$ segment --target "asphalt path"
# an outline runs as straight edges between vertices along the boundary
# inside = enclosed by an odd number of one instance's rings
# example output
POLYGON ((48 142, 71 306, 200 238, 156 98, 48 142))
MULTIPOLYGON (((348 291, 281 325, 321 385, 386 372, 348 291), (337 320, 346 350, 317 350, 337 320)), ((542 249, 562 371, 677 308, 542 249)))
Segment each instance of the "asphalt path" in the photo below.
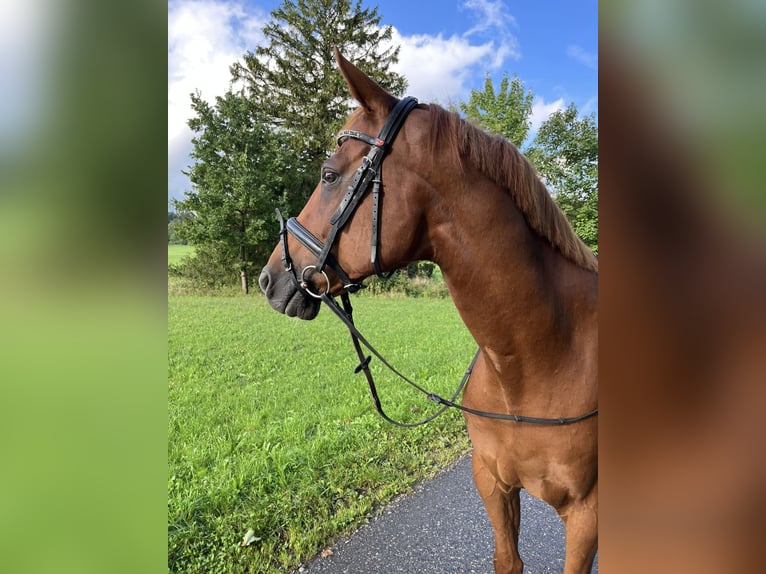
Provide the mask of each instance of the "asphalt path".
MULTIPOLYGON (((457 573, 494 574, 492 559, 494 546, 491 527, 472 479, 470 456, 466 456, 433 479, 422 483, 411 493, 394 501, 379 514, 347 538, 342 539, 296 572, 303 574, 434 574, 457 573)), ((521 526, 519 550, 525 565, 524 572, 531 574, 559 574, 564 570, 564 525, 550 506, 521 491, 521 526)), ((597 558, 591 573, 598 573, 597 558)))

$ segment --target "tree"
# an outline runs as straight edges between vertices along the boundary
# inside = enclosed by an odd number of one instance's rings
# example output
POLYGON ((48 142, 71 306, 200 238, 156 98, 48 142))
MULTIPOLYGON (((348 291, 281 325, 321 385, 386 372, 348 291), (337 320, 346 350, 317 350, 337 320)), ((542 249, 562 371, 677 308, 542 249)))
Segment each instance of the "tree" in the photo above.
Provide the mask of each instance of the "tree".
POLYGON ((492 80, 489 76, 485 78, 484 91, 472 90, 469 101, 460 104, 460 108, 468 120, 490 133, 502 136, 520 148, 527 137, 531 123, 530 119, 532 107, 533 96, 531 91, 525 91, 523 82, 516 76, 511 80, 506 73, 501 81, 499 92, 495 92, 492 80))
POLYGON ((177 230, 181 224, 185 214, 180 214, 173 211, 168 211, 168 244, 184 244, 185 242, 178 234, 177 230))
POLYGON ((598 130, 595 113, 579 119, 576 105, 572 103, 564 110, 559 110, 552 114, 541 126, 527 154, 546 183, 555 195, 557 202, 569 218, 576 232, 591 249, 598 252, 598 130))
POLYGON ((250 272, 264 264, 272 250, 277 232, 273 209, 277 206, 286 210, 290 209, 289 193, 297 185, 300 176, 297 164, 284 135, 274 131, 259 115, 255 106, 244 96, 230 91, 210 105, 198 93, 192 96, 192 108, 197 115, 187 122, 194 132, 192 158, 196 160, 186 173, 193 185, 192 191, 187 191, 185 198, 174 202, 176 211, 187 214, 174 231, 181 238, 199 247, 197 256, 215 263, 216 268, 230 269, 233 276, 238 270, 244 292, 248 293, 250 272))
POLYGON ((291 146, 303 159, 306 175, 300 199, 305 201, 316 183, 320 165, 333 145, 333 138, 350 109, 347 87, 337 70, 333 55, 333 45, 337 47, 360 68, 393 94, 402 94, 407 84, 403 77, 388 70, 389 66, 397 61, 399 49, 391 44, 392 27, 381 27, 377 8, 362 8, 362 0, 356 0, 353 7, 350 0, 286 0, 271 13, 272 20, 263 29, 267 42, 245 55, 242 62, 235 63, 231 68, 233 79, 243 81, 249 96, 277 128, 289 134, 291 146))
MULTIPOLYGON (((579 120, 576 106, 572 103, 566 109, 555 112, 540 127, 533 142, 524 148, 524 152, 554 195, 557 202, 568 217, 576 233, 593 251, 598 252, 598 130, 594 114, 579 120)), ((505 74, 496 93, 490 77, 485 78, 484 91, 472 90, 469 101, 460 104, 460 109, 467 119, 490 133, 504 137, 519 148, 525 144, 531 124, 532 94, 515 75, 512 80, 505 74)))

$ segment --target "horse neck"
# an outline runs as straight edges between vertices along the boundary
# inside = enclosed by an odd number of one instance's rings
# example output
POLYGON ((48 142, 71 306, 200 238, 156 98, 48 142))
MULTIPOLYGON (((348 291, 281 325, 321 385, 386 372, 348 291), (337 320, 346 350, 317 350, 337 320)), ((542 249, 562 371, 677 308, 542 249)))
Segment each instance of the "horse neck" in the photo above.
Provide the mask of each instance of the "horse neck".
POLYGON ((523 381, 542 377, 549 381, 558 378, 573 384, 573 371, 582 371, 583 356, 591 357, 595 366, 595 326, 596 274, 582 269, 566 259, 531 229, 509 193, 476 173, 465 175, 461 186, 452 184, 452 191, 443 195, 442 203, 434 215, 436 232, 431 234, 434 259, 440 266, 453 299, 466 325, 500 379, 510 381, 518 387, 523 381))

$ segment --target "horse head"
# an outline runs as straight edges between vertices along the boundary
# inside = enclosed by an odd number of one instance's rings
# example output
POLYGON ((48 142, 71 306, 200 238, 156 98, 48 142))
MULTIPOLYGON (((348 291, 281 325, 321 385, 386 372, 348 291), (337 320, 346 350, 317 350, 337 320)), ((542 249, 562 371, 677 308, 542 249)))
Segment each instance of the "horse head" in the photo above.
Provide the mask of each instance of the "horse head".
POLYGON ((429 191, 422 174, 428 167, 425 141, 428 131, 414 98, 399 100, 387 92, 342 56, 336 48, 335 58, 352 96, 361 106, 350 115, 339 135, 337 150, 322 164, 320 180, 307 203, 297 217, 282 223, 281 239, 260 275, 259 284, 272 307, 279 312, 305 319, 312 319, 317 315, 322 294, 335 295, 360 289, 362 280, 374 274, 396 269, 407 263, 429 257, 429 245, 421 224, 424 214, 425 196, 429 191))

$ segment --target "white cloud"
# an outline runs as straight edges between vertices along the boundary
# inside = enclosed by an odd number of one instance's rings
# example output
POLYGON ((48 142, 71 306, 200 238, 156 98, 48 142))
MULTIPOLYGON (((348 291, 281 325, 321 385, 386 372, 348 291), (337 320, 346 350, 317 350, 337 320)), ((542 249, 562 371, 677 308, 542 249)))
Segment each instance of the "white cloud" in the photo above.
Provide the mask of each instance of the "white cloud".
POLYGON ((579 111, 580 116, 585 116, 595 112, 596 114, 598 111, 598 96, 596 95, 587 100, 579 111))
POLYGON ((506 32, 509 25, 516 26, 516 20, 507 10, 507 8, 503 0, 466 0, 462 5, 462 9, 467 9, 473 11, 477 17, 478 22, 463 35, 467 36, 492 30, 498 30, 502 32, 506 32))
POLYGON ((545 103, 544 99, 538 96, 533 99, 531 118, 530 137, 532 137, 537 131, 542 123, 550 117, 554 112, 565 109, 564 98, 560 98, 550 103, 545 103))
POLYGON ((408 36, 403 36, 393 28, 392 43, 400 45, 399 62, 391 68, 408 79, 408 92, 427 102, 435 101, 443 104, 467 98, 471 88, 475 87, 477 78, 482 78, 487 72, 501 69, 508 59, 519 59, 521 55, 516 37, 509 29, 516 26, 515 20, 502 0, 465 0, 460 8, 471 13, 471 19, 476 23, 464 33, 446 38, 441 34, 435 35, 424 34, 408 36))
POLYGON ((580 46, 572 44, 567 47, 567 55, 589 68, 594 70, 598 70, 598 58, 597 54, 587 51, 580 46))
POLYGON ((491 69, 499 68, 507 58, 519 59, 521 55, 517 39, 509 28, 518 28, 515 18, 509 13, 503 0, 466 0, 462 5, 461 9, 466 9, 472 12, 476 22, 472 28, 462 34, 465 39, 473 36, 491 38, 495 47, 495 57, 491 64, 491 69))
POLYGON ((391 41, 400 46, 399 62, 391 67, 396 72, 406 77, 408 81, 408 93, 414 95, 424 102, 439 102, 443 104, 463 98, 470 89, 473 74, 482 73, 487 67, 498 68, 498 50, 493 42, 474 45, 464 36, 452 36, 446 39, 441 35, 423 35, 403 36, 394 28, 391 41))
POLYGON ((181 198, 184 179, 177 177, 179 171, 185 168, 188 154, 191 150, 191 132, 186 123, 192 115, 190 94, 199 90, 203 98, 211 102, 229 89, 230 77, 229 67, 248 50, 253 50, 262 37, 260 31, 265 19, 261 11, 246 11, 241 3, 212 0, 177 0, 169 4, 168 15, 168 154, 170 195, 181 198))
POLYGON ((168 141, 185 130, 186 122, 191 115, 189 95, 198 89, 208 102, 228 90, 230 78, 229 68, 246 50, 255 48, 252 42, 257 38, 253 29, 259 29, 263 22, 257 15, 247 15, 241 4, 206 0, 194 1, 178 1, 170 4, 168 18, 168 141))

